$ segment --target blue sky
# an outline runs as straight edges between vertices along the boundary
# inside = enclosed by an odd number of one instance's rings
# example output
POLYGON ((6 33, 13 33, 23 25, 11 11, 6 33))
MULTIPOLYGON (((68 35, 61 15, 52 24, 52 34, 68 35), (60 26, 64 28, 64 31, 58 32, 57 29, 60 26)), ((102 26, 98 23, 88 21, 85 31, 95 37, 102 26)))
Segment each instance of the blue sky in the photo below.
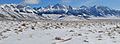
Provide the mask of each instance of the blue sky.
POLYGON ((74 7, 78 7, 77 8, 83 5, 90 6, 96 5, 100 5, 107 6, 111 8, 120 9, 120 0, 0 0, 0 4, 12 3, 17 4, 27 4, 28 6, 35 7, 46 6, 54 4, 59 3, 66 5, 70 5, 74 7))

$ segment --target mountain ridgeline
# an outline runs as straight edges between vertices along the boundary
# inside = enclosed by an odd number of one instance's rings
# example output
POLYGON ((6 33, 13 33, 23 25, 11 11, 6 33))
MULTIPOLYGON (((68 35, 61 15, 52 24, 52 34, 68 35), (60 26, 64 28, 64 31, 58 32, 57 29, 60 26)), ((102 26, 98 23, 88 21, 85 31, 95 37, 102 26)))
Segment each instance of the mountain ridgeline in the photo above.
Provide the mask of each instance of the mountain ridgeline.
POLYGON ((0 5, 0 19, 7 19, 14 20, 12 19, 17 20, 34 20, 49 19, 59 20, 63 19, 61 20, 65 19, 69 20, 69 18, 76 19, 87 19, 92 17, 90 16, 95 17, 107 17, 111 16, 120 17, 120 11, 118 10, 113 9, 105 6, 98 6, 96 5, 91 7, 83 6, 79 7, 81 8, 74 8, 68 5, 63 5, 58 3, 58 4, 46 6, 47 7, 38 7, 32 8, 28 6, 24 5, 14 4, 6 4, 0 5))
POLYGON ((78 16, 79 15, 83 15, 92 16, 90 15, 94 16, 105 17, 103 16, 112 15, 119 16, 120 15, 120 11, 109 8, 105 6, 98 6, 96 5, 92 7, 82 6, 79 8, 74 8, 70 6, 58 4, 54 5, 52 5, 45 7, 34 8, 37 12, 37 13, 41 15, 44 14, 60 14, 73 15, 78 16))

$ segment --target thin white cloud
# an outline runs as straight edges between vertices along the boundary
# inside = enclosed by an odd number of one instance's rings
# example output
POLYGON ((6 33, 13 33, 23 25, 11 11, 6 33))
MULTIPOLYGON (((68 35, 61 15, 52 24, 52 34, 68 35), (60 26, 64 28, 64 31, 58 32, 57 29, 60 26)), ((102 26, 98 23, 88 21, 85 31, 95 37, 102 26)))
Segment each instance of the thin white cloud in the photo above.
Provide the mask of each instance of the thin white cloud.
POLYGON ((85 0, 87 1, 83 2, 83 5, 87 5, 97 1, 98 0, 85 0))
POLYGON ((72 0, 62 0, 63 3, 71 3, 72 0))
POLYGON ((25 0, 24 3, 27 4, 37 4, 41 1, 39 0, 25 0))

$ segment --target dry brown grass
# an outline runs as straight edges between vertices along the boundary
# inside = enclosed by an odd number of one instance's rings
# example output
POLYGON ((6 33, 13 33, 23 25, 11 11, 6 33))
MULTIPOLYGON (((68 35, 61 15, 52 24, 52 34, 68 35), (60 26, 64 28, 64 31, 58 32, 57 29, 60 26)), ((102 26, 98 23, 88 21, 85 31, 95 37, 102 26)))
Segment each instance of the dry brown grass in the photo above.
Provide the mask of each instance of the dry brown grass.
POLYGON ((34 26, 30 27, 33 29, 31 30, 35 30, 34 26))
POLYGON ((26 26, 26 24, 22 24, 22 26, 26 26))
POLYGON ((90 42, 88 40, 84 40, 84 42, 90 42))
POLYGON ((62 41, 63 42, 68 41, 73 39, 71 38, 69 38, 62 41))
POLYGON ((59 37, 55 37, 55 40, 63 40, 63 39, 59 37))

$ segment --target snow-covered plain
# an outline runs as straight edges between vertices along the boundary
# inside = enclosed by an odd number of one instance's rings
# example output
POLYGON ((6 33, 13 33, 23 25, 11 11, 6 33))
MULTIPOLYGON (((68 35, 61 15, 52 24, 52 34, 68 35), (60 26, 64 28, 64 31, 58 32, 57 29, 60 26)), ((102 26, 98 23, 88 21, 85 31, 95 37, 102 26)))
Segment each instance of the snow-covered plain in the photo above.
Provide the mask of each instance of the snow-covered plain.
POLYGON ((120 21, 0 21, 0 44, 119 44, 120 42, 120 21))

